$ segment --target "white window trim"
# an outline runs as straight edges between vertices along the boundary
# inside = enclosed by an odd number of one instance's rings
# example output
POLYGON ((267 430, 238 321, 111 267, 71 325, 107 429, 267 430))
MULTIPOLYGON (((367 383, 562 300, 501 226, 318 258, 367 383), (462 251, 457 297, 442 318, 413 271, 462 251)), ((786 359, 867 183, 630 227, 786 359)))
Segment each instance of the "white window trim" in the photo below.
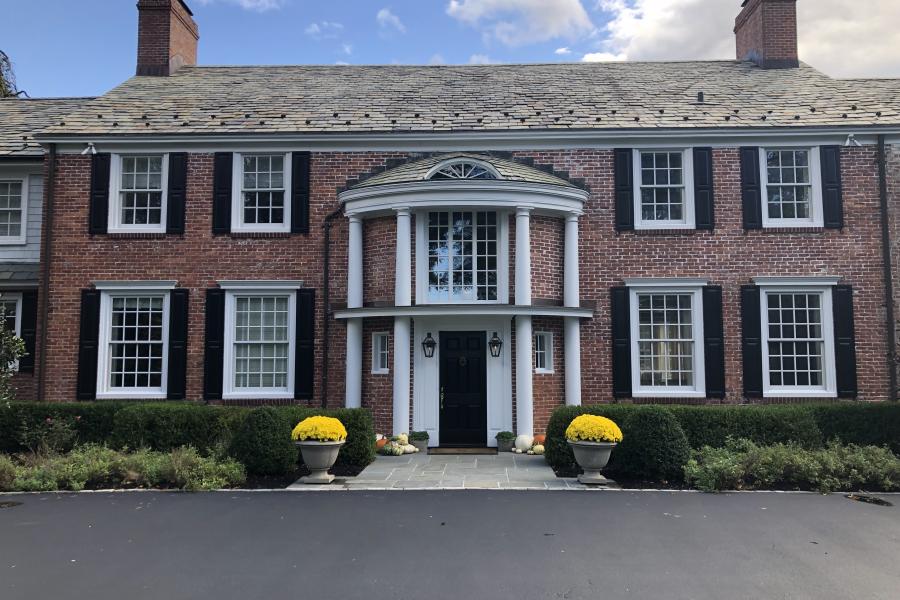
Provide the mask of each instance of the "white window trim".
POLYGON ((27 243, 27 230, 28 204, 30 192, 29 186, 30 184, 29 175, 5 176, 0 172, 0 180, 5 181, 17 181, 21 182, 22 189, 21 208, 21 227, 19 236, 0 236, 0 245, 22 245, 27 243))
POLYGON ((767 398, 837 398, 837 393, 833 315, 832 289, 837 282, 837 278, 800 278, 796 279, 786 278, 756 278, 755 282, 760 286, 760 304, 763 388, 763 396, 767 398), (823 358, 823 386, 770 386, 769 350, 768 292, 783 293, 822 293, 821 313, 822 317, 822 333, 824 341, 823 358), (817 280, 820 284, 816 285, 808 283, 817 280))
POLYGON ((650 285, 649 280, 630 280, 638 285, 629 284, 630 338, 632 390, 632 397, 639 398, 706 398, 704 331, 704 311, 702 290, 706 283, 702 280, 659 280, 657 285, 650 285), (642 386, 640 382, 638 294, 646 293, 688 293, 693 295, 692 304, 692 312, 694 340, 694 380, 695 384, 692 388, 682 387, 664 387, 642 386), (678 285, 676 281, 689 282, 678 285))
POLYGON ((226 290, 225 319, 225 335, 223 377, 223 399, 289 399, 294 397, 295 373, 296 331, 296 302, 297 296, 296 289, 272 288, 273 287, 259 288, 238 287, 226 290), (288 341, 289 345, 288 362, 288 375, 286 390, 277 390, 273 388, 246 388, 234 389, 234 357, 235 297, 244 295, 261 296, 288 296, 289 300, 288 307, 288 341))
POLYGON ((110 164, 110 181, 108 219, 108 232, 113 233, 165 233, 167 226, 168 171, 169 167, 169 153, 147 152, 143 153, 112 154, 110 164), (121 186, 122 158, 129 156, 162 156, 161 187, 162 189, 160 223, 156 225, 126 225, 121 223, 121 186))
POLYGON ((696 229, 694 187, 693 148, 634 148, 633 153, 634 209, 634 216, 635 230, 696 229), (683 184, 684 188, 684 219, 680 221, 666 220, 667 221, 642 220, 641 192, 642 188, 641 154, 658 152, 663 153, 670 153, 682 151, 683 184))
POLYGON ((803 146, 774 145, 759 148, 759 152, 761 192, 761 202, 762 222, 764 228, 820 228, 824 226, 823 192, 822 187, 820 146, 803 146), (780 150, 809 150, 809 163, 811 194, 810 217, 806 219, 799 218, 789 219, 771 219, 768 215, 768 191, 767 152, 780 150))
POLYGON ((146 291, 150 292, 157 291, 166 291, 175 289, 177 285, 177 281, 173 280, 146 280, 144 281, 97 281, 93 282, 95 288, 99 290, 108 291, 133 291, 136 293, 139 291, 146 291))
MULTIPOLYGON (((7 301, 11 300, 16 302, 14 332, 15 336, 21 338, 22 309, 23 299, 23 294, 18 292, 0 292, 0 301, 7 301)), ((14 372, 18 372, 19 362, 20 361, 16 360, 11 362, 11 367, 14 372)))
POLYGON ((537 374, 555 374, 553 355, 554 347, 554 337, 552 332, 546 331, 539 331, 534 334, 535 338, 541 337, 545 339, 545 368, 537 368, 536 353, 537 343, 534 344, 535 352, 535 367, 534 372, 537 374))
POLYGON ((509 304, 509 273, 510 269, 509 252, 509 224, 510 212, 499 208, 488 206, 482 207, 468 206, 459 208, 437 207, 415 212, 415 251, 416 287, 415 292, 417 305, 460 305, 509 304), (428 295, 429 266, 428 261, 428 226, 429 212, 453 212, 455 211, 468 212, 495 212, 497 216, 497 300, 473 300, 461 302, 430 302, 428 295))
POLYGON ((260 233, 277 232, 291 232, 292 182, 292 153, 270 152, 233 153, 232 202, 232 216, 231 231, 236 232, 260 233), (283 176, 284 190, 284 222, 280 224, 244 224, 243 219, 243 158, 245 154, 250 156, 265 155, 283 155, 284 172, 283 176))
POLYGON ((424 177, 425 180, 431 180, 438 173, 444 169, 459 164, 470 164, 481 168, 492 175, 496 180, 500 180, 504 179, 494 166, 482 160, 464 157, 455 157, 443 161, 430 169, 424 177))
POLYGON ((99 332, 98 361, 96 389, 98 399, 166 399, 167 393, 170 309, 170 288, 160 287, 141 287, 131 289, 114 287, 102 289, 99 332), (111 325, 112 301, 113 297, 141 297, 159 294, 163 299, 163 341, 161 387, 157 388, 114 388, 109 385, 110 363, 111 357, 109 352, 111 325))
POLYGON ((390 338, 388 332, 376 332, 372 334, 372 366, 371 373, 381 375, 390 373, 389 366, 383 367, 379 366, 379 347, 378 343, 379 339, 383 337, 387 343, 387 349, 388 365, 389 365, 390 355, 390 338))

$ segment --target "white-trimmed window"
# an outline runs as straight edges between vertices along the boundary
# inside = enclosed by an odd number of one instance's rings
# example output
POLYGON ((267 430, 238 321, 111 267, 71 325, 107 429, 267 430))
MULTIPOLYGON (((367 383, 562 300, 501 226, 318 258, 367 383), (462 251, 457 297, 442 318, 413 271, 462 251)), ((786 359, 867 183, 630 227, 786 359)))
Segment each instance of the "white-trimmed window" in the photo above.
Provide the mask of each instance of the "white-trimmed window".
POLYGON ((704 361, 702 283, 675 285, 645 283, 638 285, 629 286, 630 297, 631 348, 632 370, 632 392, 635 397, 704 397, 706 391, 704 361))
POLYGON ((122 289, 102 290, 97 391, 98 398, 166 398, 170 290, 162 289, 122 289))
POLYGON ((0 244, 17 244, 25 242, 26 233, 28 178, 6 178, 0 177, 0 244))
POLYGON ((535 372, 541 374, 549 374, 554 372, 553 359, 553 336, 551 332, 536 332, 534 335, 534 356, 535 372))
POLYGON ((389 374, 389 334, 385 332, 373 333, 372 340, 372 374, 389 374))
MULTIPOLYGON (((0 308, 6 329, 18 337, 21 337, 22 293, 9 293, 5 292, 0 294, 0 308)), ((14 371, 18 369, 18 360, 12 363, 14 371)))
POLYGON ((166 231, 166 205, 168 174, 168 154, 114 154, 111 163, 109 221, 109 232, 144 232, 157 233, 166 231))
POLYGON ((492 211, 427 212, 427 302, 432 303, 498 302, 500 297, 498 267, 500 260, 500 229, 497 213, 492 211))
POLYGON ((768 227, 821 227, 824 221, 822 199, 820 153, 818 147, 807 148, 761 148, 760 153, 763 210, 763 226, 768 227))
POLYGON ((232 230, 250 232, 290 232, 291 191, 291 153, 235 153, 234 158, 233 199, 232 214, 232 230))
POLYGON ((634 172, 635 186, 634 217, 635 227, 639 229, 691 229, 695 227, 695 216, 693 182, 693 153, 688 149, 666 149, 654 150, 634 149, 634 172))
POLYGON ((294 394, 294 368, 296 313, 296 291, 284 289, 233 289, 226 292, 224 398, 292 398, 294 394))
POLYGON ((765 397, 836 397, 836 378, 831 285, 808 286, 798 285, 761 285, 761 303, 763 366, 763 391, 765 397))

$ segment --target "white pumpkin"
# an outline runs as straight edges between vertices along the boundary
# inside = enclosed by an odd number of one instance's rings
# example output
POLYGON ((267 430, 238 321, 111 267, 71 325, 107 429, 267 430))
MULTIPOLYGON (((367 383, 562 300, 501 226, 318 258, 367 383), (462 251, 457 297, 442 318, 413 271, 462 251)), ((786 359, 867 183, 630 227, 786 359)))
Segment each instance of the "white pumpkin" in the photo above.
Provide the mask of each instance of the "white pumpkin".
POLYGON ((532 447, 533 443, 533 436, 523 434, 518 436, 515 441, 515 445, 516 449, 523 452, 528 450, 532 447))

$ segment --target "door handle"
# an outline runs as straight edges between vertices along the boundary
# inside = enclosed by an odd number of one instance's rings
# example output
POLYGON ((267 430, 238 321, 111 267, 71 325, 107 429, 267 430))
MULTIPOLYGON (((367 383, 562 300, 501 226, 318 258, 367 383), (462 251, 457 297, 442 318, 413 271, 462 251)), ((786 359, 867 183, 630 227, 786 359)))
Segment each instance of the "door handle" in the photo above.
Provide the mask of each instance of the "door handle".
POLYGON ((444 388, 442 385, 440 388, 440 409, 443 410, 444 406, 444 388))

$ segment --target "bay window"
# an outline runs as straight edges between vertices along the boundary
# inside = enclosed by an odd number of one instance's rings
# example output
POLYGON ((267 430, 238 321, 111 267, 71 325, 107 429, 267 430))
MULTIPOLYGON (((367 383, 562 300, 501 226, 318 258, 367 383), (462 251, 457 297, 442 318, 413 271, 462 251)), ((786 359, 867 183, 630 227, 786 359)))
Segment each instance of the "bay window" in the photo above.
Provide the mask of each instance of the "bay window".
POLYGON ((425 213, 421 216, 427 220, 423 232, 427 240, 427 281, 425 294, 427 303, 498 302, 501 298, 501 263, 505 264, 505 252, 501 238, 501 224, 495 211, 442 211, 425 213))

